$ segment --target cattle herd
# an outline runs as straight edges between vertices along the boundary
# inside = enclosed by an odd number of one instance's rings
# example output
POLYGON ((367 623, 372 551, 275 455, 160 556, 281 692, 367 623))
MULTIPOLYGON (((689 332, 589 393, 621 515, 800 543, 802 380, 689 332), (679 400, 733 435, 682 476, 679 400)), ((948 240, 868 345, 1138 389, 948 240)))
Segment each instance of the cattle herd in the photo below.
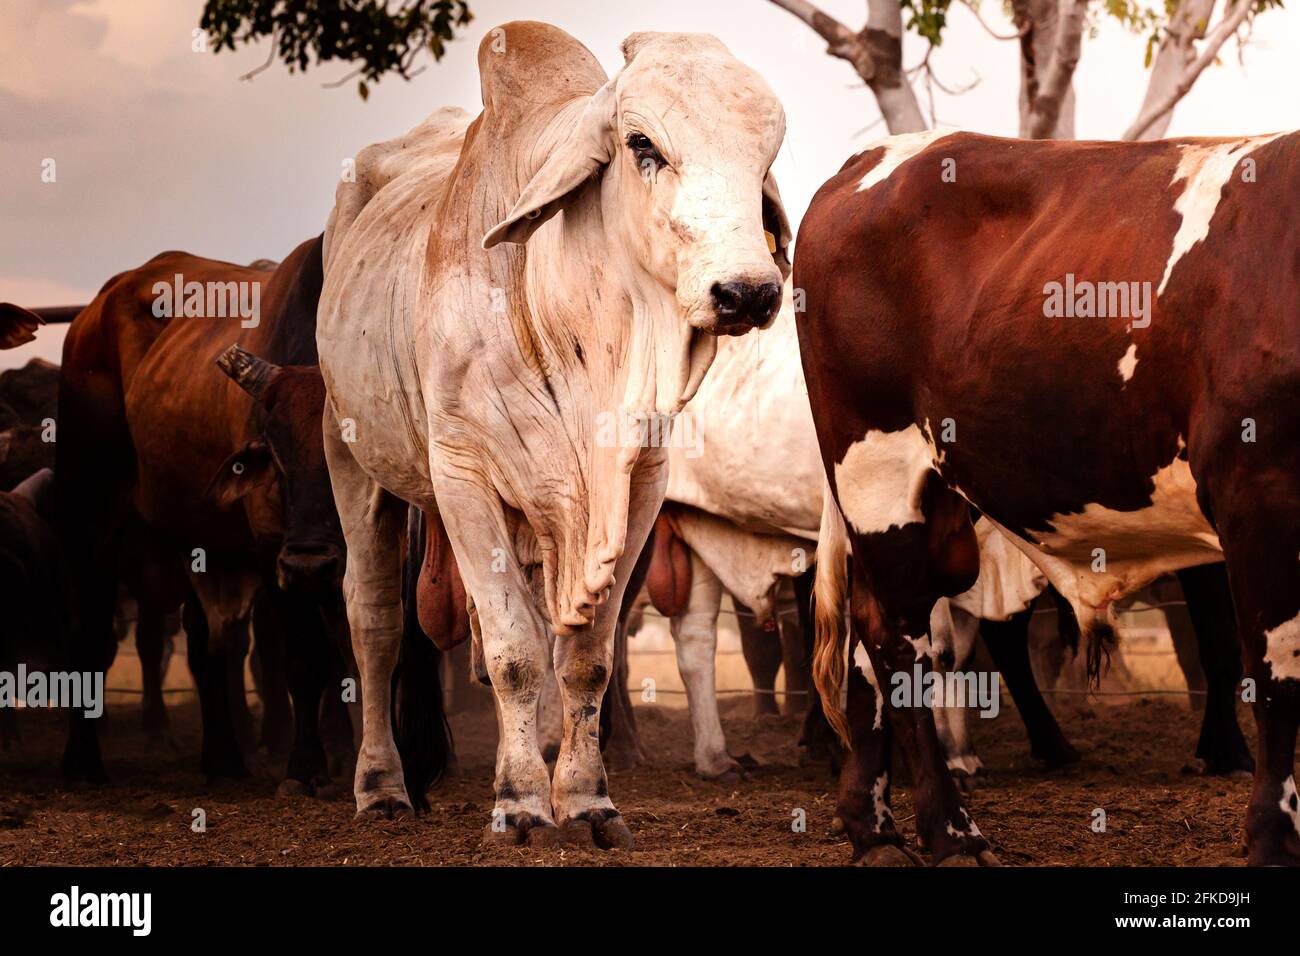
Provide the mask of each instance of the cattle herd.
MULTIPOLYGON (((786 134, 783 107, 759 75, 711 36, 638 32, 623 42, 624 67, 610 79, 583 45, 553 26, 515 21, 493 31, 479 51, 483 112, 441 109, 405 135, 361 150, 319 235, 278 263, 239 266, 173 251, 111 278, 71 322, 59 367, 35 362, 0 379, 0 668, 103 674, 131 615, 141 662, 146 729, 166 725, 160 675, 180 627, 203 716, 202 770, 211 778, 244 776, 252 748, 285 754, 283 792, 324 795, 351 768, 357 815, 393 818, 419 810, 453 756, 442 708, 438 653, 470 641, 472 675, 493 690, 499 733, 489 842, 629 848, 634 841, 605 773, 643 760, 627 686, 627 641, 645 595, 671 622, 701 777, 738 775, 717 711, 714 659, 724 594, 741 610, 746 651, 760 686, 783 659, 789 688, 814 682, 799 743, 840 770, 835 825, 869 866, 919 863, 890 808, 894 742, 910 770, 917 838, 936 864, 996 865, 989 843, 963 805, 964 786, 981 768, 965 727, 969 708, 893 691, 913 680, 966 673, 981 639, 1022 714, 1035 757, 1052 766, 1079 760, 1036 687, 1026 643, 1031 606, 1050 593, 1096 676, 1113 646, 1117 600, 1177 573, 1193 620, 1208 699, 1196 752, 1210 774, 1254 773, 1244 832, 1251 864, 1300 863, 1300 801, 1292 775, 1300 706, 1300 225, 1289 202, 1300 190, 1300 134, 1133 143, 1018 141, 945 130, 887 138, 852 157, 818 192, 801 224, 797 252, 771 167, 786 134), (259 731, 245 703, 244 666, 251 649, 263 709, 259 731), (785 605, 793 626, 783 651, 760 626, 785 605), (1258 732, 1253 757, 1237 722, 1237 700, 1251 702, 1258 732)), ((73 782, 105 780, 95 716, 72 707, 62 771, 73 782)), ((28 342, 61 312, 0 303, 0 348, 28 342)), ((0 738, 14 734, 13 708, 0 709, 0 738)))

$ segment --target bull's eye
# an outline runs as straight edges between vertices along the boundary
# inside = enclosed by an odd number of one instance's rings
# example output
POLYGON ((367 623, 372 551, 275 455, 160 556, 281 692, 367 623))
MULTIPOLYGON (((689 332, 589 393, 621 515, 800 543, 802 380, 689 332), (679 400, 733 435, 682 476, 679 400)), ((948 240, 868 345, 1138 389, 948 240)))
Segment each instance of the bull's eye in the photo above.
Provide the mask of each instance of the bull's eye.
POLYGON ((644 176, 651 177, 666 163, 662 155, 648 137, 641 133, 634 132, 628 135, 626 142, 632 153, 638 167, 644 176))

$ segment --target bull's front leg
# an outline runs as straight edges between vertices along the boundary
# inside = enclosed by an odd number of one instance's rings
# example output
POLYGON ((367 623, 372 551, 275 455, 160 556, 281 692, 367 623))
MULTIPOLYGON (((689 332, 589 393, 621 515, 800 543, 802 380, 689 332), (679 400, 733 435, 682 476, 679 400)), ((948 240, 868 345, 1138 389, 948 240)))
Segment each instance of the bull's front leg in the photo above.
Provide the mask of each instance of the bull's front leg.
POLYGON ((534 603, 532 591, 514 555, 513 536, 507 526, 499 498, 469 481, 444 479, 436 489, 438 508, 457 560, 459 572, 474 609, 483 660, 497 705, 498 731, 494 810, 484 836, 484 843, 544 845, 554 842, 557 833, 551 807, 550 777, 540 749, 538 727, 539 701, 546 681, 554 679, 549 672, 550 644, 546 626, 534 603))
POLYGON ((607 614, 601 614, 592 628, 556 638, 555 662, 563 708, 563 736, 553 779, 552 800, 563 841, 583 845, 597 845, 606 849, 630 849, 633 835, 610 799, 607 778, 600 751, 599 734, 600 705, 612 671, 616 621, 607 614))

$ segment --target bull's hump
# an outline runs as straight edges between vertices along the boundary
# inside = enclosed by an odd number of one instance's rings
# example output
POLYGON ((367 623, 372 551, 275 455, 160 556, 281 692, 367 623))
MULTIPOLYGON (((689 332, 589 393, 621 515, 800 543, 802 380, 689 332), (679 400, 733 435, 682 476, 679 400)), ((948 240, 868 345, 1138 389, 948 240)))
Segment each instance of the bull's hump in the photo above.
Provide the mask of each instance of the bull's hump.
POLYGON ((542 105, 563 101, 580 94, 591 94, 606 82, 607 76, 594 55, 579 41, 561 29, 548 24, 532 21, 513 21, 488 30, 481 42, 478 53, 482 100, 485 112, 500 121, 507 121, 513 115, 522 115, 542 105))

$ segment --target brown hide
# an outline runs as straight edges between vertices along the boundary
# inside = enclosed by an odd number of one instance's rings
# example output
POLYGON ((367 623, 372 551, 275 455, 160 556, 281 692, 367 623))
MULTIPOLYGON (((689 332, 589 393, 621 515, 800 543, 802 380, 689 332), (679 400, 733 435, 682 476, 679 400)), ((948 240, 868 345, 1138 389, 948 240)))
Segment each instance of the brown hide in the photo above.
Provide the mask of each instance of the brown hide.
POLYGON ((301 244, 275 274, 178 252, 163 253, 142 266, 115 277, 72 324, 64 348, 61 414, 75 416, 76 448, 66 447, 63 433, 58 444, 60 469, 75 476, 94 472, 99 450, 123 460, 133 456, 133 504, 149 525, 182 542, 200 544, 208 550, 248 553, 256 541, 271 546, 281 533, 280 494, 275 482, 268 482, 243 498, 241 510, 216 508, 207 494, 211 482, 231 456, 260 435, 254 399, 217 368, 214 362, 233 342, 271 361, 315 362, 313 323, 307 323, 305 332, 286 333, 284 326, 303 326, 302 322, 277 321, 293 302, 300 273, 319 252, 318 241, 301 244), (174 286, 177 274, 187 283, 258 283, 260 288, 259 322, 254 328, 242 328, 240 317, 155 316, 156 285, 174 286))

